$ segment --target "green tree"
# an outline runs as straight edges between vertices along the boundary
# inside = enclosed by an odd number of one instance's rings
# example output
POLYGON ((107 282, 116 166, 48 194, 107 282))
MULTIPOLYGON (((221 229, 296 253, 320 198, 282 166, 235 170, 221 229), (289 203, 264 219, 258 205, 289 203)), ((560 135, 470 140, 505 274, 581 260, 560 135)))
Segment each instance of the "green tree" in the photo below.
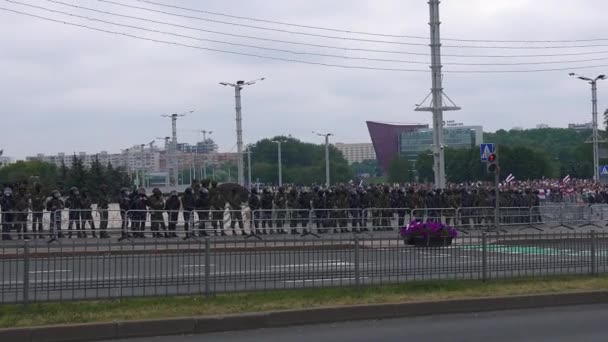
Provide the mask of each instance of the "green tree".
MULTIPOLYGON (((325 146, 305 143, 291 137, 278 136, 271 139, 263 139, 247 148, 251 151, 252 169, 252 175, 253 181, 259 180, 264 183, 278 183, 278 146, 272 141, 282 141, 282 174, 284 183, 305 184, 325 184, 325 146)), ((352 171, 340 151, 331 145, 329 149, 330 165, 330 177, 332 183, 346 183, 352 179, 352 171)), ((244 173, 247 174, 247 168, 244 173)))
POLYGON ((406 159, 397 157, 392 160, 387 171, 387 178, 388 182, 395 183, 402 183, 414 181, 414 173, 409 161, 406 159))

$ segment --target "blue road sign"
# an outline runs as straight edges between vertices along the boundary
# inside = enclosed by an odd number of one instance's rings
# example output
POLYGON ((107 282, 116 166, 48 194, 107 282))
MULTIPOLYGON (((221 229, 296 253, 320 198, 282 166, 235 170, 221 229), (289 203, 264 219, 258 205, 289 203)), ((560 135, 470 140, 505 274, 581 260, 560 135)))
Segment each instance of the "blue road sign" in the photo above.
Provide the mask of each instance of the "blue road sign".
POLYGON ((486 143, 480 145, 481 160, 482 162, 486 162, 488 158, 489 154, 494 153, 495 149, 494 148, 494 144, 492 143, 486 143))
POLYGON ((600 176, 607 177, 608 177, 608 165, 603 165, 605 166, 600 166, 599 170, 600 174, 600 176))

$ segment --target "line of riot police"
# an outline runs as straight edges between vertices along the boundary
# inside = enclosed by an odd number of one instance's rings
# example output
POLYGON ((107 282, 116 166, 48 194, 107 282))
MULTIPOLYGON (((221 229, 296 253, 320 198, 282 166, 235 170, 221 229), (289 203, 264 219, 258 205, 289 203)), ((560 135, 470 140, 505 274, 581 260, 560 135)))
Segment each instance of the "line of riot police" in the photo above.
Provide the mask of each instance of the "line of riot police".
MULTIPOLYGON (((449 225, 456 215, 442 215, 438 208, 464 208, 462 223, 469 224, 467 208, 494 207, 495 199, 491 189, 479 188, 467 189, 425 190, 410 187, 383 185, 355 186, 347 185, 303 187, 294 186, 273 188, 269 187, 246 189, 238 186, 207 181, 195 182, 180 195, 174 191, 165 197, 157 187, 148 196, 144 188, 133 190, 123 188, 118 197, 118 205, 120 209, 120 233, 122 238, 145 238, 148 218, 150 222, 149 228, 153 238, 176 238, 178 222, 183 222, 185 238, 212 234, 226 235, 226 213, 232 230, 236 233, 236 226, 245 235, 243 215, 245 211, 250 234, 309 234, 314 226, 317 233, 334 233, 391 230, 402 226, 413 216, 406 208, 413 210, 424 209, 429 218, 444 218, 449 225), (196 213, 196 219, 190 217, 191 213, 196 213)), ((101 185, 95 200, 100 224, 97 228, 93 216, 93 200, 86 189, 71 188, 66 199, 56 190, 48 197, 41 193, 39 184, 35 184, 30 194, 22 185, 14 195, 12 188, 6 188, 0 200, 0 207, 2 211, 2 240, 12 239, 14 230, 18 239, 45 238, 46 234, 56 238, 91 237, 109 238, 108 229, 110 203, 115 202, 115 196, 110 195, 106 186, 101 185), (44 210, 50 212, 49 233, 45 234, 42 217, 44 210), (63 230, 61 212, 64 208, 68 213, 67 231, 63 230), (28 222, 28 214, 31 209, 32 215, 28 222)), ((500 203, 501 207, 535 207, 540 204, 538 194, 530 189, 520 190, 506 190, 501 192, 500 203)))

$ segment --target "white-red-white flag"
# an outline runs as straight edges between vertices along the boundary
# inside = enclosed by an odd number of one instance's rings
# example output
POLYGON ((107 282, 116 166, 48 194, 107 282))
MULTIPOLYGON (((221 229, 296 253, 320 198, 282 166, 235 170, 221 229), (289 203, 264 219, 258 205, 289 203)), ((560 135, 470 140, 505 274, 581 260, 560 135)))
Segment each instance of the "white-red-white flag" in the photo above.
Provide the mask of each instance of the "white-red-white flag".
POLYGON ((506 179, 506 182, 509 183, 513 181, 514 179, 515 181, 515 177, 511 174, 509 174, 506 179))
POLYGON ((571 180, 570 175, 568 175, 564 177, 562 182, 565 183, 567 183, 571 180))

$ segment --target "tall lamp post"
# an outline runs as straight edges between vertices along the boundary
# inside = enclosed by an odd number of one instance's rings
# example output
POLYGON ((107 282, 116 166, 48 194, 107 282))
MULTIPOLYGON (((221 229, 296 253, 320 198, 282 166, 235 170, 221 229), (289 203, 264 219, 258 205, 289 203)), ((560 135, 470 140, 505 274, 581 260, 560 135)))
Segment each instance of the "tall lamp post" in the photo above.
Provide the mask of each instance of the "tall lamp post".
POLYGON ((179 168, 177 156, 177 129, 176 125, 178 117, 183 117, 194 112, 193 110, 179 114, 175 113, 170 115, 162 115, 162 117, 166 117, 171 118, 172 122, 172 139, 169 152, 170 156, 169 171, 170 186, 174 186, 178 185, 179 172, 178 170, 179 168))
POLYGON ((317 136, 325 137, 325 152, 326 172, 326 187, 330 187, 330 174, 329 153, 329 137, 334 135, 331 133, 325 133, 325 134, 312 131, 314 132, 313 133, 319 135, 317 136))
POLYGON ((244 166, 243 149, 242 126, 242 118, 241 95, 241 91, 245 86, 249 86, 255 84, 256 82, 265 80, 265 78, 261 78, 255 80, 246 82, 241 80, 235 83, 221 82, 220 85, 233 87, 235 90, 236 123, 237 141, 237 149, 238 157, 237 161, 238 171, 238 182, 240 185, 244 185, 244 166))
POLYGON ((272 142, 277 144, 278 146, 278 183, 279 187, 283 185, 282 178, 282 164, 281 147, 282 141, 272 141, 272 142))
POLYGON ((599 135, 598 128, 597 96, 597 81, 606 79, 606 75, 600 75, 593 79, 588 77, 582 76, 575 73, 570 73, 569 75, 577 78, 591 84, 592 96, 592 117, 593 131, 592 136, 585 143, 593 143, 593 154, 594 176, 594 181, 598 183, 600 178, 599 167, 599 148, 598 143, 607 141, 599 135))

